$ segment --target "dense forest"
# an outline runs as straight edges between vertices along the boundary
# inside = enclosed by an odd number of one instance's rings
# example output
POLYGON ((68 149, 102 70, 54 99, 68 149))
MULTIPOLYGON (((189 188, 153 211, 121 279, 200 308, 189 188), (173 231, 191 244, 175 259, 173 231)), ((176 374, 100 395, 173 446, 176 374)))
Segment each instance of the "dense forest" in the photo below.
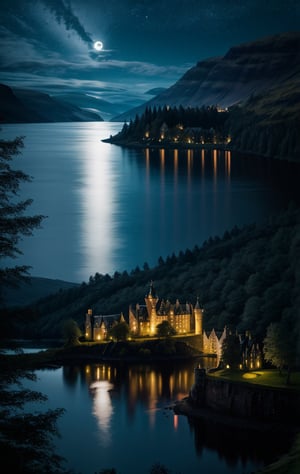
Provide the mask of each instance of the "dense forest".
POLYGON ((220 147, 225 145, 232 150, 291 161, 298 161, 300 153, 300 136, 298 132, 300 125, 300 119, 296 94, 297 90, 296 86, 279 92, 277 88, 265 94, 256 95, 250 98, 243 104, 233 106, 225 110, 221 109, 216 106, 190 107, 147 107, 143 113, 128 123, 125 122, 122 129, 119 133, 105 141, 125 146, 151 146, 158 145, 178 147, 183 146, 205 146, 213 144, 220 147))
POLYGON ((226 126, 227 132, 232 136, 231 148, 238 151, 254 153, 254 154, 279 159, 298 162, 300 155, 300 136, 299 132, 300 124, 299 104, 300 90, 300 86, 299 79, 292 80, 282 88, 278 87, 271 90, 264 94, 262 93, 249 98, 242 106, 237 106, 231 107, 226 126))
POLYGON ((114 143, 121 144, 135 144, 133 143, 153 144, 162 142, 175 144, 194 143, 223 143, 227 142, 227 137, 224 126, 229 113, 225 110, 221 110, 214 106, 192 107, 154 107, 147 107, 141 115, 136 115, 135 119, 127 123, 125 122, 121 131, 109 140, 114 143))
POLYGON ((239 228, 235 227, 221 236, 212 237, 201 246, 182 251, 177 255, 173 254, 164 259, 160 257, 157 265, 150 269, 146 261, 142 269, 138 267, 129 272, 117 273, 113 275, 95 273, 88 282, 68 290, 64 290, 43 299, 31 306, 20 309, 6 309, 6 317, 2 318, 2 335, 33 338, 61 337, 63 321, 74 318, 82 329, 87 309, 92 308, 95 314, 123 314, 127 319, 129 305, 143 304, 145 295, 149 288, 149 282, 153 280, 159 297, 174 302, 178 298, 181 303, 189 302, 195 304, 197 296, 204 309, 204 329, 208 331, 212 329, 222 330, 225 325, 235 331, 250 330, 253 336, 261 340, 265 337, 267 328, 273 322, 281 322, 291 343, 300 349, 300 319, 299 315, 300 301, 300 210, 291 204, 286 211, 269 219, 265 225, 252 225, 239 228))

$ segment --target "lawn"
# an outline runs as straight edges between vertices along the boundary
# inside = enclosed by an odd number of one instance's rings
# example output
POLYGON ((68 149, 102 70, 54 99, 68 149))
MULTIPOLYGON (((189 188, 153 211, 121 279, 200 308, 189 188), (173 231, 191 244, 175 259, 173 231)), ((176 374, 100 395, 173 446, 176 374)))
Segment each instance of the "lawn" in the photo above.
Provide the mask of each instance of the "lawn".
POLYGON ((210 373, 209 375, 214 377, 221 378, 235 382, 242 382, 271 387, 282 388, 300 391, 300 371, 294 372, 291 373, 289 385, 286 385, 286 379, 287 375, 286 371, 279 372, 279 370, 275 369, 252 370, 250 371, 223 369, 210 373))

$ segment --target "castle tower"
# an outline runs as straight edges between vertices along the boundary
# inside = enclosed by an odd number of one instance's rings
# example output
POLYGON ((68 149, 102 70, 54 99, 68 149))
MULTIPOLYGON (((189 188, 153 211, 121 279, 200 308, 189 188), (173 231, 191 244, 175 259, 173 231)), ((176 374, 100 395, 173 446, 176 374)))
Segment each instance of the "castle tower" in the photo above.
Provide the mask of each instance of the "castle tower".
POLYGON ((154 335, 156 333, 157 319, 156 306, 158 302, 158 298, 156 294, 153 284, 151 280, 148 295, 145 296, 145 301, 150 322, 150 335, 154 335))
POLYGON ((88 340, 92 340, 93 336, 93 322, 92 309, 88 309, 88 312, 86 313, 85 324, 85 338, 88 340))
POLYGON ((199 303, 199 298, 197 298, 197 301, 194 309, 195 325, 195 335, 202 335, 203 331, 203 311, 200 306, 199 303))

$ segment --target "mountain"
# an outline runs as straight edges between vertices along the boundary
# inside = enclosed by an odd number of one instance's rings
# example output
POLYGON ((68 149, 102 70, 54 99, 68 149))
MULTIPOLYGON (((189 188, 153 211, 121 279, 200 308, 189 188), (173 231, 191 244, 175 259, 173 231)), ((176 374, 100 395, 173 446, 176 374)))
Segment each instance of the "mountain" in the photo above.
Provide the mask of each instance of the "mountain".
POLYGON ((102 99, 98 97, 83 93, 77 92, 68 92, 66 93, 56 94, 52 96, 52 98, 66 102, 82 109, 88 111, 95 113, 101 116, 104 120, 108 121, 114 116, 121 113, 124 109, 124 104, 116 103, 112 103, 108 101, 102 99))
POLYGON ((127 121, 134 118, 136 114, 141 114, 146 107, 165 106, 201 107, 207 105, 217 105, 224 108, 243 103, 255 95, 268 93, 270 89, 277 87, 284 88, 285 83, 293 78, 299 77, 300 65, 300 32, 288 32, 260 39, 254 42, 247 43, 232 47, 224 56, 211 58, 199 62, 185 73, 176 83, 144 104, 114 118, 114 121, 127 121))
POLYGON ((0 84, 0 122, 5 123, 23 123, 54 122, 103 121, 103 118, 97 113, 89 111, 63 101, 58 98, 53 98, 48 94, 33 90, 17 88, 12 88, 4 84, 0 84))
POLYGON ((6 307, 16 307, 25 306, 33 303, 41 298, 43 298, 53 294, 79 286, 79 284, 56 279, 52 279, 35 277, 30 277, 29 279, 23 282, 16 288, 9 288, 3 289, 1 296, 6 307))

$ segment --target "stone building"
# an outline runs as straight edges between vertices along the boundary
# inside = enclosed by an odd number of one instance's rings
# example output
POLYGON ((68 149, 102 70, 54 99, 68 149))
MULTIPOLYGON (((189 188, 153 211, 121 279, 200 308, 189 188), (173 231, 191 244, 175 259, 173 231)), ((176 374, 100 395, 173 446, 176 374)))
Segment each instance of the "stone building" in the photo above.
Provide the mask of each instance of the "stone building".
POLYGON ((110 328, 115 324, 121 322, 125 322, 129 325, 130 333, 134 336, 155 336, 157 331, 157 326, 164 321, 168 321, 171 326, 175 329, 176 333, 181 335, 190 334, 201 336, 201 343, 202 351, 207 354, 212 354, 221 355, 222 342, 226 336, 226 328, 219 334, 213 329, 209 334, 203 331, 203 310, 200 306, 198 297, 194 306, 190 303, 183 304, 177 299, 173 304, 169 300, 159 299, 152 281, 149 290, 144 299, 145 304, 130 305, 128 313, 128 320, 126 320, 123 314, 105 315, 94 315, 91 309, 88 310, 85 321, 85 339, 90 340, 99 341, 107 339, 110 328))

